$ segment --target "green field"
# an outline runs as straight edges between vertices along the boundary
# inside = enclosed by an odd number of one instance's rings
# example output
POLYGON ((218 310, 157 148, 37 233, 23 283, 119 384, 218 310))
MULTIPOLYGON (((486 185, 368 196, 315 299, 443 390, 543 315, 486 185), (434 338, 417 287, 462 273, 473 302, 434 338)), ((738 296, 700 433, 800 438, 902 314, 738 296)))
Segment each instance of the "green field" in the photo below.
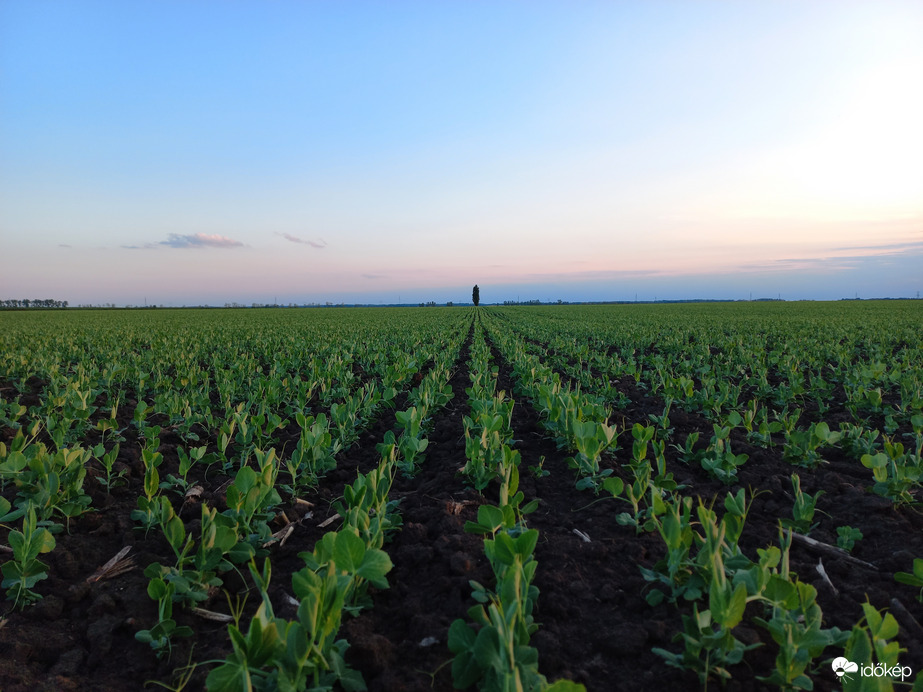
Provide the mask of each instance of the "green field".
POLYGON ((923 303, 917 300, 451 308, 16 310, 0 311, 0 557, 6 601, 0 610, 0 689, 138 689, 147 679, 211 690, 282 689, 420 689, 607 689, 617 675, 622 689, 723 684, 786 689, 888 689, 893 680, 909 682, 923 666, 923 522, 919 513, 923 470, 923 303), (839 677, 830 662, 841 657, 860 666, 839 677), (877 665, 889 675, 875 678, 861 671, 877 665))

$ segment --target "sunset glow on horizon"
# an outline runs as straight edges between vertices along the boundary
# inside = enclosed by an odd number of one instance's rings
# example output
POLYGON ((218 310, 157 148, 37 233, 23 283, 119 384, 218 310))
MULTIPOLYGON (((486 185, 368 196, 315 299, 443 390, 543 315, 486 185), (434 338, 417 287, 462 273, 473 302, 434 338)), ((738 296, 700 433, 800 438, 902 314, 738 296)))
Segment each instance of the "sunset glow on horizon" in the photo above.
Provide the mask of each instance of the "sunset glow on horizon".
POLYGON ((4 259, 0 298, 57 298, 75 304, 373 303, 467 301, 476 282, 484 304, 518 298, 573 301, 679 299, 913 297, 923 286, 923 90, 923 4, 916 2, 393 3, 12 1, 0 5, 0 242, 4 259))

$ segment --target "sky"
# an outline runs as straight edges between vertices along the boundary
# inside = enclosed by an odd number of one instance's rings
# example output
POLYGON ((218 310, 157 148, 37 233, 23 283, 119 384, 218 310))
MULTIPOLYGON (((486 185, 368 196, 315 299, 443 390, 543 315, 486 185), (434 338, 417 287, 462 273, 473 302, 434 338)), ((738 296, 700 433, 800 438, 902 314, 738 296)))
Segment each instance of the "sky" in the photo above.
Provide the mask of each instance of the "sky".
POLYGON ((78 304, 372 303, 467 302, 478 283, 483 304, 508 300, 825 299, 915 296, 923 287, 923 2, 884 0, 638 1, 447 0, 438 2, 2 0, 0 10, 0 298, 52 298, 78 304))

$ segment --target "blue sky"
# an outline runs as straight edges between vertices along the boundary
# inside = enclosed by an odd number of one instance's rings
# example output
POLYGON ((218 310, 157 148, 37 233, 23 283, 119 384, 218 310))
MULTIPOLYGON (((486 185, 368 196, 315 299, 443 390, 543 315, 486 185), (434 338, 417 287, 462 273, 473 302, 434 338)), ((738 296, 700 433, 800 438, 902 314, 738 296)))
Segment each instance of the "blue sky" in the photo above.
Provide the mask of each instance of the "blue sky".
POLYGON ((485 302, 527 298, 575 300, 682 298, 910 296, 923 288, 923 91, 923 2, 876 2, 83 2, 6 1, 0 4, 0 243, 4 258, 0 297, 52 297, 77 303, 373 302, 466 301, 475 282, 485 302))

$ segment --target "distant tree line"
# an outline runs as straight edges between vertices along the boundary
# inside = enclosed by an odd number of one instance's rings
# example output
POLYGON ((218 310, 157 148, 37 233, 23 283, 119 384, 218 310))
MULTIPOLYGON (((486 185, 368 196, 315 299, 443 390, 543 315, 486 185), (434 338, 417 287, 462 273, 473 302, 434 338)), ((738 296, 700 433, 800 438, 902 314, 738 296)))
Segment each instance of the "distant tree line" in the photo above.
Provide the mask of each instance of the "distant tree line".
POLYGON ((52 299, 2 299, 0 302, 0 308, 68 308, 68 301, 60 301, 52 299))

